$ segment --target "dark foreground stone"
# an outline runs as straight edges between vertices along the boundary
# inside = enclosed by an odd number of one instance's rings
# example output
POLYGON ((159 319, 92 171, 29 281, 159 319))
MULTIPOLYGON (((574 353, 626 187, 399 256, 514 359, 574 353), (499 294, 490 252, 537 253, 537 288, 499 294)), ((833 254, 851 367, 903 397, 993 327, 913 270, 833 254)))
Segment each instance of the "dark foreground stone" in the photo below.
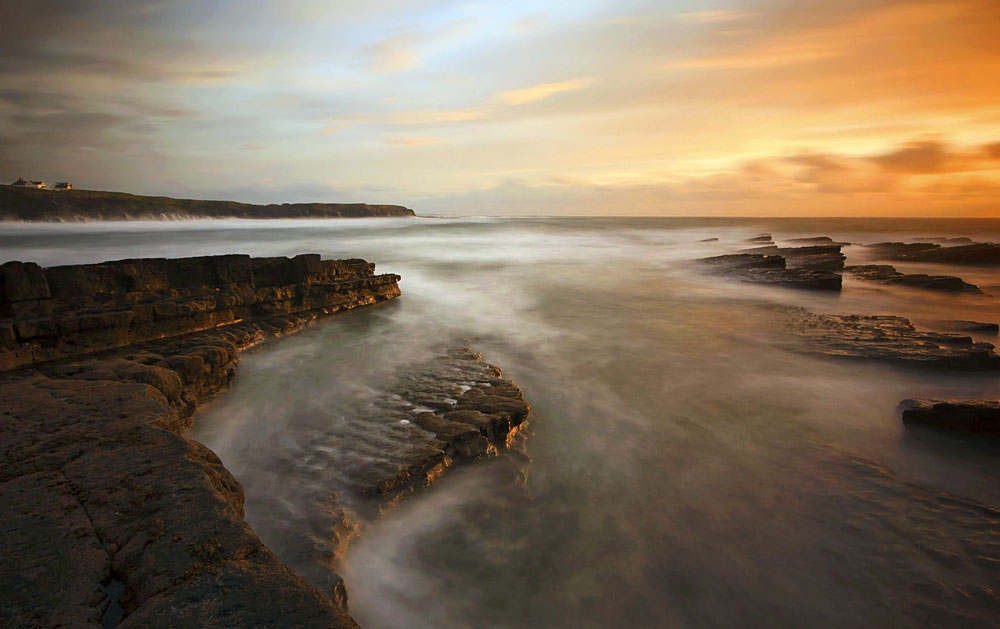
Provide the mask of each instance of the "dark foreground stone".
POLYGON ((964 281, 960 277, 919 274, 905 274, 898 271, 892 265, 860 265, 846 267, 846 271, 861 279, 880 282, 886 284, 897 285, 936 291, 957 293, 961 292, 977 294, 982 294, 982 290, 978 286, 964 281))
POLYGON ((964 335, 918 331, 909 319, 897 316, 841 315, 818 314, 799 308, 778 308, 785 321, 785 328, 794 340, 792 348, 809 354, 844 359, 881 361, 903 366, 960 371, 1000 371, 1000 357, 995 352, 992 343, 974 342, 972 338, 964 335))
POLYGON ((121 626, 302 626, 355 627, 355 623, 330 595, 308 584, 267 549, 243 520, 243 489, 209 449, 180 435, 200 403, 230 385, 240 350, 299 329, 319 318, 398 297, 397 275, 374 276, 372 265, 362 260, 323 261, 317 256, 251 259, 247 256, 219 256, 184 260, 135 260, 99 265, 45 269, 26 263, 9 263, 3 267, 3 366, 22 368, 0 377, 0 526, 4 561, 0 563, 0 618, 5 626, 100 626, 118 582, 123 584, 121 626))
POLYGON ((902 401, 899 406, 904 424, 921 425, 945 430, 978 433, 996 436, 1000 435, 1000 400, 945 401, 928 399, 908 399, 902 401))
POLYGON ((530 408, 517 386, 501 377, 500 369, 487 363, 468 347, 455 347, 401 367, 355 409, 325 415, 321 409, 297 419, 296 448, 274 448, 265 443, 248 443, 234 457, 256 461, 257 478, 280 479, 282 492, 249 490, 248 508, 254 515, 253 528, 288 565, 316 586, 340 579, 334 574, 349 540, 407 495, 432 483, 457 465, 504 456, 491 467, 491 482, 524 485, 528 461, 522 450, 530 408))

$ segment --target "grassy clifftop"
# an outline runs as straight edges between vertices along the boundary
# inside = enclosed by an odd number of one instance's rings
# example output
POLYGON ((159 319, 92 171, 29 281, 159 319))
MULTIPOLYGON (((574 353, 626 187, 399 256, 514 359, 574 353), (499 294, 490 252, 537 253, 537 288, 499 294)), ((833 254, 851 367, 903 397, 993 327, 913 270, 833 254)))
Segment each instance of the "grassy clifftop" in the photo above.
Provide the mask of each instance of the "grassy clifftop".
POLYGON ((279 218, 397 217, 415 216, 413 210, 399 205, 372 205, 360 203, 343 204, 331 203, 303 203, 258 205, 227 201, 214 201, 141 196, 125 193, 82 190, 55 191, 0 185, 0 220, 45 221, 225 218, 252 218, 256 219, 279 218))

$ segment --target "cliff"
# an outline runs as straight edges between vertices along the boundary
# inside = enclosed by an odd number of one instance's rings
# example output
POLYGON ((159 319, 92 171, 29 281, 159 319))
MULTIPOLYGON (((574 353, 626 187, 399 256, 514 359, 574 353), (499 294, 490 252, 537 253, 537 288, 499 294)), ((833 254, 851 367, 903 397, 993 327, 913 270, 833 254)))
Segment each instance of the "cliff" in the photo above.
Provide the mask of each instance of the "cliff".
POLYGON ((305 203, 258 205, 227 201, 197 200, 142 196, 125 193, 83 190, 55 191, 0 185, 0 220, 37 221, 133 220, 142 219, 250 218, 255 219, 282 218, 347 218, 370 217, 411 217, 415 214, 411 209, 396 205, 305 203))

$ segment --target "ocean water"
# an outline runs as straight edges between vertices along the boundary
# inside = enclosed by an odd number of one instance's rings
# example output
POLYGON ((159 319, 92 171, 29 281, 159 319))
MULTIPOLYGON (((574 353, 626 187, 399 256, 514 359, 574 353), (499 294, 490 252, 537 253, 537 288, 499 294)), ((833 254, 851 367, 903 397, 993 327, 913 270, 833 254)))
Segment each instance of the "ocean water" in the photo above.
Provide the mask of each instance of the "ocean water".
MULTIPOLYGON (((393 370, 428 355, 440 344, 475 336, 474 347, 521 387, 533 407, 530 474, 524 487, 496 482, 496 461, 465 466, 363 526, 335 567, 346 581, 352 615, 365 627, 474 627, 993 626, 1000 621, 1000 455, 996 443, 904 428, 893 409, 903 397, 1000 398, 997 375, 956 375, 819 359, 787 350, 774 319, 774 304, 802 306, 818 312, 903 315, 922 325, 941 318, 1000 321, 1000 274, 994 269, 896 264, 901 270, 955 274, 985 287, 986 296, 953 295, 883 286, 845 277, 843 294, 829 295, 753 286, 699 275, 688 261, 742 247, 742 239, 767 231, 782 239, 821 235, 863 243, 931 236, 963 236, 1000 242, 1000 221, 836 219, 520 219, 466 218, 305 221, 214 221, 0 226, 0 257, 56 265, 124 258, 239 253, 281 256, 313 251, 328 257, 362 257, 401 277, 402 297, 384 305, 339 317, 244 357, 233 390, 199 415, 194 435, 218 453, 247 489, 247 520, 270 547, 295 566, 298 538, 331 534, 330 512, 297 496, 326 491, 327 470, 288 463, 307 454, 324 427, 359 411, 370 394, 387 390, 393 370)), ((847 247, 848 264, 866 261, 863 249, 847 247)), ((304 570, 315 583, 325 568, 304 570)))

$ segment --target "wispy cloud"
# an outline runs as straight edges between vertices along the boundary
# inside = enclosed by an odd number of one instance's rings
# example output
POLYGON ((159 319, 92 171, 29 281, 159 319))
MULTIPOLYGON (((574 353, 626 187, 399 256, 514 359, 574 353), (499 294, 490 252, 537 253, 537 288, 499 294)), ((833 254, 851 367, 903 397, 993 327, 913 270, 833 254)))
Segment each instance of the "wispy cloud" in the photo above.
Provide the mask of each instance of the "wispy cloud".
POLYGON ((580 90, 594 83, 594 78, 578 78, 564 81, 536 85, 525 88, 504 91, 499 93, 500 100, 507 104, 514 105, 525 104, 545 99, 559 93, 580 90))
POLYGON ((444 140, 440 138, 430 137, 401 137, 395 136, 387 138, 387 142, 395 146, 406 147, 421 147, 434 145, 442 143, 444 140))
POLYGON ((710 10, 677 14, 676 19, 681 22, 695 24, 706 24, 727 22, 745 18, 747 14, 735 12, 731 10, 721 9, 723 10, 710 10))

